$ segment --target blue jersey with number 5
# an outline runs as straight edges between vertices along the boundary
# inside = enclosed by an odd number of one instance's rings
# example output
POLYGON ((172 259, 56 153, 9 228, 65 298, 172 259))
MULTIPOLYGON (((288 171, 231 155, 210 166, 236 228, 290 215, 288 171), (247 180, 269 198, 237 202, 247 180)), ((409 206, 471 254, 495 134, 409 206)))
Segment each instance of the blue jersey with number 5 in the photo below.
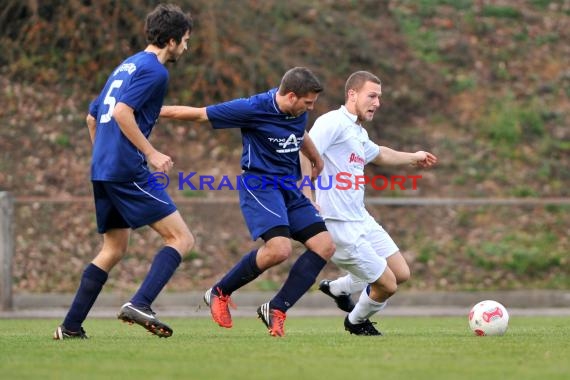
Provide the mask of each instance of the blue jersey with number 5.
POLYGON ((112 115, 117 103, 122 102, 133 109, 136 122, 143 135, 148 138, 159 116, 167 88, 168 80, 168 71, 160 62, 155 54, 147 52, 140 52, 128 58, 113 71, 99 96, 90 104, 89 112, 97 121, 97 125, 93 149, 91 171, 91 180, 123 182, 148 179, 149 171, 145 156, 124 136, 112 115))

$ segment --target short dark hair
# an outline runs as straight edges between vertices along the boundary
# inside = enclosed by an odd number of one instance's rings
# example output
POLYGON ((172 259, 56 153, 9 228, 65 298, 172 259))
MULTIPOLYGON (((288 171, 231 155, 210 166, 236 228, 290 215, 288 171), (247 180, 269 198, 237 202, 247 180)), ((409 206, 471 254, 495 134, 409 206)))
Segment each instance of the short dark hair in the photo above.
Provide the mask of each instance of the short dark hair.
POLYGON ((323 87, 318 78, 308 69, 304 67, 296 67, 287 71, 282 78, 279 88, 279 94, 284 95, 292 91, 296 96, 301 97, 308 95, 310 93, 319 93, 323 91, 323 87))
POLYGON ((345 87, 345 100, 348 99, 348 91, 352 89, 356 90, 360 90, 364 86, 366 82, 372 82, 381 85, 381 80, 375 75, 367 71, 356 71, 350 75, 346 82, 345 87))
POLYGON ((185 34, 192 31, 193 21, 190 14, 184 13, 178 6, 170 4, 160 4, 151 12, 147 15, 145 23, 145 31, 147 43, 154 45, 160 48, 164 48, 172 38, 179 44, 185 34))

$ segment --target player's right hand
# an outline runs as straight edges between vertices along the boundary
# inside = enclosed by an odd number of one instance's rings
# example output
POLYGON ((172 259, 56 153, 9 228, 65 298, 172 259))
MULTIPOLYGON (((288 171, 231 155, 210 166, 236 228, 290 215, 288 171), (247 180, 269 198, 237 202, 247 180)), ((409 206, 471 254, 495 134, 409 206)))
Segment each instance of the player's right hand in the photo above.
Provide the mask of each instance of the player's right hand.
POLYGON ((437 157, 431 153, 423 151, 419 151, 415 153, 418 157, 418 158, 413 165, 414 166, 421 168, 428 168, 436 164, 437 162, 437 157))
POLYGON ((157 171, 161 172, 166 173, 172 168, 174 164, 170 156, 168 156, 158 151, 155 151, 147 156, 147 160, 150 165, 157 171))

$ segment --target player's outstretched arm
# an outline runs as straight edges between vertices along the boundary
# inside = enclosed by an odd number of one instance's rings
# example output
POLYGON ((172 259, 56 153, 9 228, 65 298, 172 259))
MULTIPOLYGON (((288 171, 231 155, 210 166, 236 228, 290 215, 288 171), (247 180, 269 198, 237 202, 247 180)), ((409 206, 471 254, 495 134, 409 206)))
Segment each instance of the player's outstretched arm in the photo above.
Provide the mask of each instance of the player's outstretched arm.
POLYGON ((180 106, 163 106, 160 113, 160 117, 174 119, 179 120, 183 120, 199 122, 204 122, 209 120, 206 111, 206 107, 196 108, 198 107, 180 106))
POLYGON ((431 153, 423 151, 418 151, 414 153, 397 151, 381 145, 380 149, 380 153, 372 162, 378 165, 396 166, 401 165, 409 165, 424 168, 432 167, 437 161, 437 157, 431 153))

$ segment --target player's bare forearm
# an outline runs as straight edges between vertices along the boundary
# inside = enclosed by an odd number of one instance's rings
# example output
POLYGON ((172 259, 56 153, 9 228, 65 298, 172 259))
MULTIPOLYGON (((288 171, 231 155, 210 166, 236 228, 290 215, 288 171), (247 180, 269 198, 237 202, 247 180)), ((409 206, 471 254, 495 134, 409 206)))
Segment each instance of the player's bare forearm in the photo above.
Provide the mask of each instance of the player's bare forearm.
POLYGON ((208 117, 205 107, 197 108, 198 107, 180 106, 163 106, 160 113, 160 117, 173 119, 199 122, 203 122, 208 121, 208 117))
POLYGON ((173 166, 173 162, 171 158, 155 149, 141 131, 136 121, 134 114, 134 110, 127 105, 119 102, 114 109, 113 115, 121 131, 130 142, 140 151, 144 154, 149 164, 158 171, 166 173, 173 166))
POLYGON ((434 165, 437 161, 437 157, 428 152, 422 151, 418 151, 413 153, 409 152, 396 151, 396 150, 383 146, 380 146, 380 154, 374 159, 373 163, 380 165, 393 166, 408 165, 426 168, 434 165))
POLYGON ((324 166, 324 163, 314 143, 307 132, 305 132, 304 137, 303 144, 301 148, 301 151, 303 154, 309 161, 311 165, 311 178, 315 179, 322 170, 324 166))
POLYGON ((90 114, 88 114, 86 118, 86 122, 88 129, 90 137, 92 144, 93 144, 95 139, 96 125, 96 119, 90 114))
POLYGON ((413 160, 413 155, 412 153, 397 151, 385 146, 381 146, 379 155, 375 158, 373 162, 378 165, 391 166, 397 166, 409 164, 412 164, 413 160))
POLYGON ((147 156, 155 150, 150 143, 147 138, 143 135, 138 126, 134 114, 134 110, 125 104, 123 103, 118 103, 113 111, 113 115, 122 132, 129 141, 140 151, 146 156, 147 156))
MULTIPOLYGON (((311 178, 312 174, 312 165, 308 158, 302 153, 300 153, 300 157, 301 173, 302 177, 301 181, 302 181, 307 177, 311 178)), ((311 190, 310 186, 303 186, 302 189, 303 194, 308 198, 312 200, 313 196, 312 190, 311 190)), ((303 183, 305 182, 300 182, 303 183)))
POLYGON ((311 174, 312 168, 312 164, 308 158, 302 153, 300 153, 300 161, 301 171, 302 177, 310 176, 311 174))
POLYGON ((302 178, 298 185, 303 187, 301 188, 303 195, 308 198, 316 209, 316 210, 320 212, 320 206, 316 203, 315 196, 313 189, 304 179, 308 176, 312 176, 312 172, 313 168, 311 163, 307 157, 302 153, 300 155, 301 164, 301 168, 302 178))

